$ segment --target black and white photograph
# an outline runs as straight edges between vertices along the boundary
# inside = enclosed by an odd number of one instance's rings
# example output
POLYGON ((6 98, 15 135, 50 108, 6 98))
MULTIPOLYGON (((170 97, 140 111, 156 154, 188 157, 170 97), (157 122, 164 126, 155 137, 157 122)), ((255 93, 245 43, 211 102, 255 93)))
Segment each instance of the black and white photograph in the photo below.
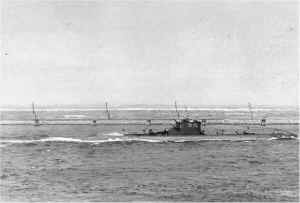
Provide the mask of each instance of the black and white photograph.
POLYGON ((0 0, 0 196, 0 202, 198 202, 299 202, 299 86, 299 19, 300 1, 296 0, 0 0))

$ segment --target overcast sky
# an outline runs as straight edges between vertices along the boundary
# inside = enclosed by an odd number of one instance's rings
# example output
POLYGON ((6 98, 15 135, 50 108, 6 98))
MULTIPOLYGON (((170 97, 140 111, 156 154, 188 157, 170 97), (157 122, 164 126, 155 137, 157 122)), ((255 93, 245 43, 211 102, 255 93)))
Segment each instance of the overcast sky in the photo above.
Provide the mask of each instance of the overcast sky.
POLYGON ((246 104, 250 102, 257 104, 284 105, 296 105, 298 101, 298 20, 298 7, 296 1, 219 1, 95 1, 67 0, 63 1, 31 0, 2 0, 1 34, 2 41, 1 64, 1 104, 28 104, 32 101, 42 104, 101 104, 105 101, 115 104, 172 104, 176 98, 180 103, 205 105, 216 104, 246 104))

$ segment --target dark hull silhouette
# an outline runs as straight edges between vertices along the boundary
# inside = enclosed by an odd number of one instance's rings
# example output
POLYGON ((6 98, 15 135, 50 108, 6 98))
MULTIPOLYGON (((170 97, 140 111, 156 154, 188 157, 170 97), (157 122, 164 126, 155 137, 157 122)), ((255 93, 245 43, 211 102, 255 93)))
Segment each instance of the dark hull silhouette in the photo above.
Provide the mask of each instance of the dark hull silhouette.
POLYGON ((218 134, 220 135, 212 134, 168 134, 163 131, 159 132, 155 132, 150 134, 148 133, 128 133, 124 134, 125 136, 142 137, 171 137, 198 137, 204 140, 219 140, 217 139, 226 140, 249 140, 270 139, 276 139, 281 140, 296 139, 297 137, 296 135, 276 134, 263 134, 259 133, 239 134, 232 134, 234 133, 228 134, 218 134))
POLYGON ((183 119, 181 120, 175 120, 175 124, 171 128, 160 131, 154 131, 150 128, 144 129, 142 133, 125 133, 124 136, 148 136, 152 137, 157 136, 167 137, 165 136, 174 137, 179 137, 194 136, 208 138, 219 138, 226 137, 239 138, 253 140, 263 138, 270 138, 274 137, 280 139, 293 139, 297 137, 297 135, 289 132, 281 131, 276 131, 276 134, 273 128, 265 131, 265 126, 260 126, 263 127, 259 130, 250 130, 249 126, 248 129, 242 131, 234 130, 236 131, 226 132, 222 129, 214 132, 208 131, 207 133, 204 129, 206 122, 202 120, 202 121, 187 119, 183 119))

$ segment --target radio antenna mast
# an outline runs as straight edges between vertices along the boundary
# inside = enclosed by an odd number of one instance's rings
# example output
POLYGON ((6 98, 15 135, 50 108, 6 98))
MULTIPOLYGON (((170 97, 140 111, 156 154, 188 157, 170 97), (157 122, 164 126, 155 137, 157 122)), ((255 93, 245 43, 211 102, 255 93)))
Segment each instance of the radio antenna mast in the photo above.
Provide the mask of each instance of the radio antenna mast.
POLYGON ((39 125, 39 121, 37 113, 35 110, 34 104, 32 101, 32 112, 34 116, 34 123, 36 126, 39 125))
POLYGON ((180 120, 180 116, 177 106, 177 102, 175 100, 175 108, 177 115, 178 120, 180 120))
POLYGON ((108 108, 108 104, 109 103, 105 102, 106 111, 108 120, 110 120, 111 119, 110 112, 108 108))

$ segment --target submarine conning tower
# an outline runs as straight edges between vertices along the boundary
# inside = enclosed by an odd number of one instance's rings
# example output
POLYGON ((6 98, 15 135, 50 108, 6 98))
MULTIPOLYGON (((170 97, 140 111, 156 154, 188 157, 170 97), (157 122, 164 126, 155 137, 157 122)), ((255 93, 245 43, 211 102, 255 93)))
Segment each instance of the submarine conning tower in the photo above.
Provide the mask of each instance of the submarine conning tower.
POLYGON ((202 122, 198 120, 188 119, 190 118, 184 118, 186 119, 179 120, 175 120, 175 126, 174 124, 173 128, 169 129, 169 134, 173 134, 188 135, 199 135, 199 134, 203 135, 204 134, 203 125, 202 127, 202 122))

